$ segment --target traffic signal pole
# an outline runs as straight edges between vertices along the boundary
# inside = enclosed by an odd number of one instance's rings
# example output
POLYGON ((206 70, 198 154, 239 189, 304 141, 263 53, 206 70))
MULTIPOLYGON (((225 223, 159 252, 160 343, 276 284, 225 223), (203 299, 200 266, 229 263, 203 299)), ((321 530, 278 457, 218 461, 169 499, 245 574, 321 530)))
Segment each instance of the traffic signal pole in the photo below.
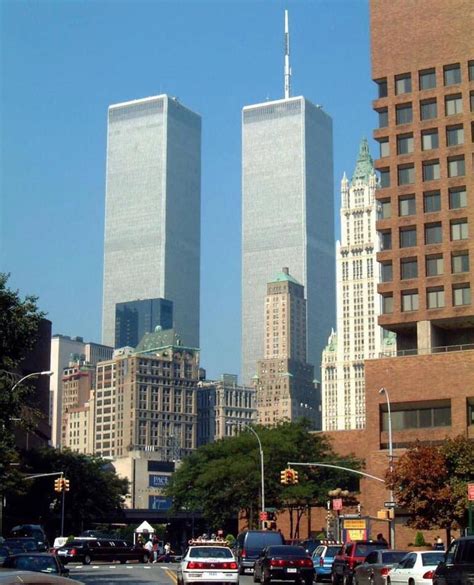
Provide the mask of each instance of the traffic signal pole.
POLYGON ((64 528, 65 508, 65 495, 66 491, 63 478, 61 475, 62 483, 62 494, 61 515, 61 536, 64 536, 64 528))

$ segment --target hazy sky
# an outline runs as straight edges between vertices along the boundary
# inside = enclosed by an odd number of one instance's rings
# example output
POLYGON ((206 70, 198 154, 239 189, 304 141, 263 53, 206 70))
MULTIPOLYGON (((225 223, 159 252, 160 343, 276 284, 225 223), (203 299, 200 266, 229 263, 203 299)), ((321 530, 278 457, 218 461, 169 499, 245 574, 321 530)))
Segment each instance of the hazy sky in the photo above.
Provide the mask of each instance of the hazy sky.
POLYGON ((39 304, 53 322, 53 332, 100 341, 102 292, 104 201, 107 108, 109 104, 164 93, 177 96, 183 104, 202 115, 203 134, 202 149, 201 360, 210 377, 240 372, 241 186, 241 109, 245 105, 283 97, 283 20, 285 7, 290 11, 291 55, 293 95, 304 95, 332 115, 334 127, 335 196, 338 230, 339 186, 343 171, 352 174, 361 136, 370 136, 376 120, 370 106, 375 94, 370 77, 370 55, 367 0, 252 0, 54 1, 1 0, 1 141, 0 270, 11 272, 10 284, 21 292, 39 295, 39 304))

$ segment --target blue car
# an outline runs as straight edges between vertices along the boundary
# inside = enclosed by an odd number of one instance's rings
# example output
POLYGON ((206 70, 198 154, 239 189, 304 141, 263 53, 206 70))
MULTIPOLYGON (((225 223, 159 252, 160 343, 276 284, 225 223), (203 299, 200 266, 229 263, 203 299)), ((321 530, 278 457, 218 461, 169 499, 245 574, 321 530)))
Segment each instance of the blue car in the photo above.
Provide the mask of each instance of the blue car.
POLYGON ((327 580, 330 581, 331 577, 332 564, 336 555, 341 548, 341 544, 320 544, 315 550, 312 556, 313 564, 315 571, 315 582, 327 580))

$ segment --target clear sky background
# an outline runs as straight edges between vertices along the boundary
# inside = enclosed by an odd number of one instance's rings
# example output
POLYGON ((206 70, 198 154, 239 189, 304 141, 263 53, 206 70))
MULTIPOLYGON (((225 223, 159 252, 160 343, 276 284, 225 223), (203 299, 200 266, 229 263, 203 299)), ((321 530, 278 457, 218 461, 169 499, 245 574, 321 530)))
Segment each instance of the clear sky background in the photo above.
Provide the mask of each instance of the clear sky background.
POLYGON ((201 359, 209 378, 240 371, 241 229, 241 108, 246 105, 283 97, 283 27, 285 7, 290 10, 292 92, 323 106, 333 119, 334 138, 336 229, 339 234, 339 187, 343 171, 352 174, 361 137, 370 136, 376 121, 370 105, 375 95, 370 78, 369 18, 367 0, 170 0, 139 1, 0 0, 1 20, 1 139, 0 270, 11 272, 10 284, 24 294, 35 294, 53 324, 53 332, 100 342, 101 323, 107 105, 162 93, 177 96, 183 104, 202 115, 203 130, 202 149, 201 359))

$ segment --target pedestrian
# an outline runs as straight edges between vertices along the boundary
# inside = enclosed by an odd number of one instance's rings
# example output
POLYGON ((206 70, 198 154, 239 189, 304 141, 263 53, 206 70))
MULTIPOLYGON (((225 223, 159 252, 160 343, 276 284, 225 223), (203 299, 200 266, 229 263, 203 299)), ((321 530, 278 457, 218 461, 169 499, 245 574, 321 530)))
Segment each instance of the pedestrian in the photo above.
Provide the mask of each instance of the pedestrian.
POLYGON ((148 552, 148 561, 151 562, 153 561, 153 546, 152 537, 149 538, 149 539, 144 546, 144 547, 148 552))
POLYGON ((377 542, 386 545, 388 545, 388 543, 386 539, 385 538, 382 533, 378 533, 380 534, 377 534, 377 542))
POLYGON ((444 545, 442 540, 439 536, 437 537, 436 537, 434 541, 433 548, 435 550, 444 550, 444 545))
POLYGON ((167 542, 164 546, 164 555, 165 553, 164 561, 166 562, 170 562, 171 546, 169 542, 167 542))

